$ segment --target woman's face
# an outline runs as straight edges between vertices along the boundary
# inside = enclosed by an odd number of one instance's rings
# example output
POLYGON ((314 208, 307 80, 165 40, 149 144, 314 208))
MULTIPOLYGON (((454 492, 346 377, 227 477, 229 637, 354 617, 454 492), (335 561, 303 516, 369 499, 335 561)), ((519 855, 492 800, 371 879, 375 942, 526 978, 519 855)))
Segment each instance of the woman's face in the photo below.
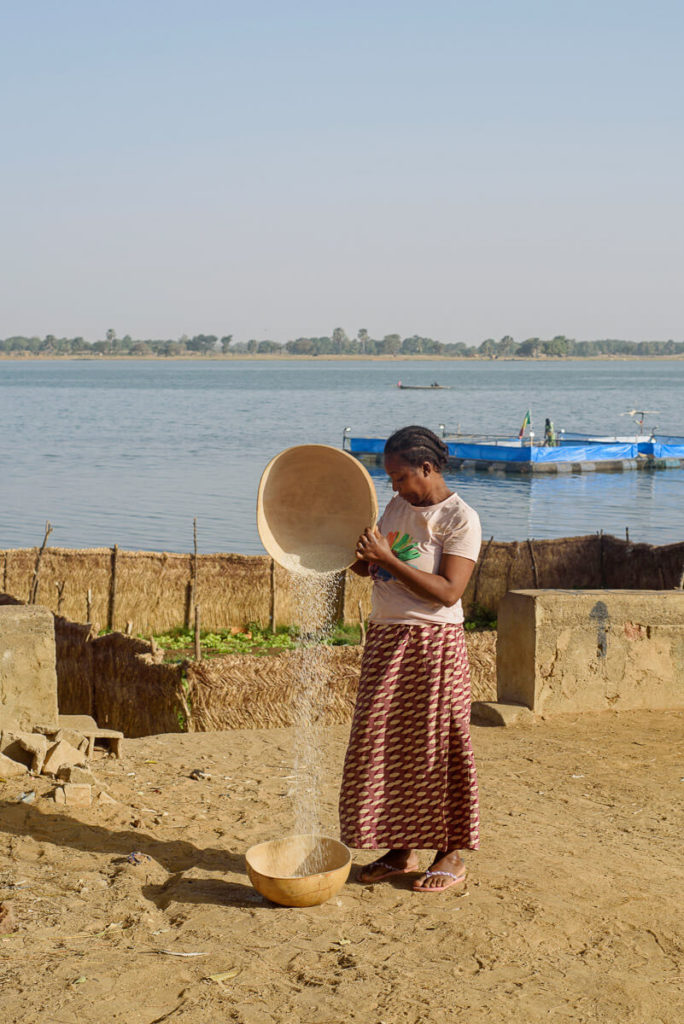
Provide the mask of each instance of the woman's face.
POLYGON ((420 505, 429 504, 434 484, 435 471, 431 463, 425 462, 419 467, 410 466, 400 455, 391 454, 386 456, 384 462, 385 470, 391 482, 393 491, 412 505, 420 505))

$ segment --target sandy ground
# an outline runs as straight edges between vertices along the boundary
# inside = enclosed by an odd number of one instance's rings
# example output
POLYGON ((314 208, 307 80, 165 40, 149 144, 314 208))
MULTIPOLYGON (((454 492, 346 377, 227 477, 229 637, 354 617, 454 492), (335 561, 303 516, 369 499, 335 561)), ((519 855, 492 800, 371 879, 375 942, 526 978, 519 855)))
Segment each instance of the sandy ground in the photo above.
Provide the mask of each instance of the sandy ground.
MULTIPOLYGON (((119 802, 78 811, 54 805, 49 780, 28 778, 0 783, 3 828, 0 840, 0 901, 9 913, 0 924, 0 1022, 29 1024, 186 1024, 298 1022, 302 1024, 456 1022, 621 1022, 677 1024, 684 1018, 682 818, 684 713, 609 713, 508 729, 473 729, 482 789, 483 846, 466 857, 470 873, 466 894, 414 895, 403 878, 365 888, 352 877, 339 896, 320 907, 301 910, 274 907, 252 891, 244 871, 243 851, 252 843, 292 832, 292 732, 283 730, 159 736, 128 742, 121 763, 100 753, 92 766, 119 802), (211 780, 193 782, 188 775, 195 767, 211 773, 211 780), (16 803, 21 791, 36 788, 33 804, 16 803), (136 866, 125 859, 134 850, 152 858, 136 866), (185 958, 168 953, 203 953, 185 958)), ((321 736, 326 766, 322 797, 325 826, 334 829, 337 788, 347 729, 335 726, 321 736)), ((356 864, 373 858, 362 851, 356 864)))

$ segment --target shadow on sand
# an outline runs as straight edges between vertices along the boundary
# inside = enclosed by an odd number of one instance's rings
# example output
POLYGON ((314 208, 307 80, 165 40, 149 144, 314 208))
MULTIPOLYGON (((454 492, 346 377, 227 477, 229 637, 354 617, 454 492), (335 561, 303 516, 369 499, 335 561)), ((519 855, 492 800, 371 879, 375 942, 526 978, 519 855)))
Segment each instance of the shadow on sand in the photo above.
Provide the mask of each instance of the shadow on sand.
POLYGON ((29 837, 39 842, 79 851, 114 855, 123 862, 132 851, 138 851, 150 857, 172 875, 164 884, 143 886, 143 894, 163 910, 172 902, 229 904, 233 906, 252 906, 261 900, 247 882, 230 882, 219 879, 188 879, 183 877, 184 872, 194 867, 209 871, 245 874, 244 857, 223 849, 198 847, 184 840, 161 840, 135 829, 113 831, 102 826, 84 823, 62 814, 45 814, 31 806, 3 801, 0 805, 3 833, 20 837, 29 837))

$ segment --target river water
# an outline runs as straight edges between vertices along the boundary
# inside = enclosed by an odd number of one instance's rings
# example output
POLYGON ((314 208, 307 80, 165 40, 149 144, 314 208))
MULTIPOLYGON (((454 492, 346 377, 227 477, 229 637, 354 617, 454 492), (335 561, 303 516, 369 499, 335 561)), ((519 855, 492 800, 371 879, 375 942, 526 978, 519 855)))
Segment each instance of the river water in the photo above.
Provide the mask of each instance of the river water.
MULTIPOLYGON (((191 551, 193 517, 197 517, 199 550, 263 554, 255 523, 255 500, 260 474, 271 456, 291 445, 316 442, 340 445, 346 425, 358 436, 382 436, 411 422, 465 432, 516 433, 529 407, 537 433, 543 432, 544 417, 550 416, 558 429, 630 433, 632 421, 621 413, 636 407, 657 410, 646 422, 667 434, 684 435, 684 360, 543 362, 417 361, 283 361, 204 361, 0 361, 0 549, 33 546, 41 542, 46 519, 54 525, 49 544, 61 547, 119 546, 125 549, 191 551), (452 387, 443 391, 407 391, 396 388, 398 378, 407 383, 439 382, 452 387)), ((658 545, 684 538, 684 470, 656 472, 597 473, 527 478, 468 473, 450 474, 448 483, 481 513, 484 536, 508 541, 607 532, 658 545)), ((374 476, 381 508, 392 494, 380 470, 374 476)))

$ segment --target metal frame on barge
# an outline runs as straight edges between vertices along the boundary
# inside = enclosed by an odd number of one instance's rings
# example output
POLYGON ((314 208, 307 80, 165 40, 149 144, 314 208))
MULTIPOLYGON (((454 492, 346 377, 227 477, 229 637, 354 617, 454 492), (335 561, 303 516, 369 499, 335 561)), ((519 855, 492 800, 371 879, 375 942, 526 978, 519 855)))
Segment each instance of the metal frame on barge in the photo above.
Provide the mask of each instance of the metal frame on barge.
MULTIPOLYGON (((620 472, 636 470, 684 469, 684 437, 646 436, 629 440, 615 441, 576 434, 562 437, 555 445, 535 444, 533 439, 506 438, 489 435, 460 435, 458 440, 443 435, 449 451, 448 470, 495 472, 506 474, 564 474, 594 472, 620 472)), ((383 465, 384 438, 352 437, 350 427, 345 427, 343 435, 343 448, 368 466, 383 465)))

